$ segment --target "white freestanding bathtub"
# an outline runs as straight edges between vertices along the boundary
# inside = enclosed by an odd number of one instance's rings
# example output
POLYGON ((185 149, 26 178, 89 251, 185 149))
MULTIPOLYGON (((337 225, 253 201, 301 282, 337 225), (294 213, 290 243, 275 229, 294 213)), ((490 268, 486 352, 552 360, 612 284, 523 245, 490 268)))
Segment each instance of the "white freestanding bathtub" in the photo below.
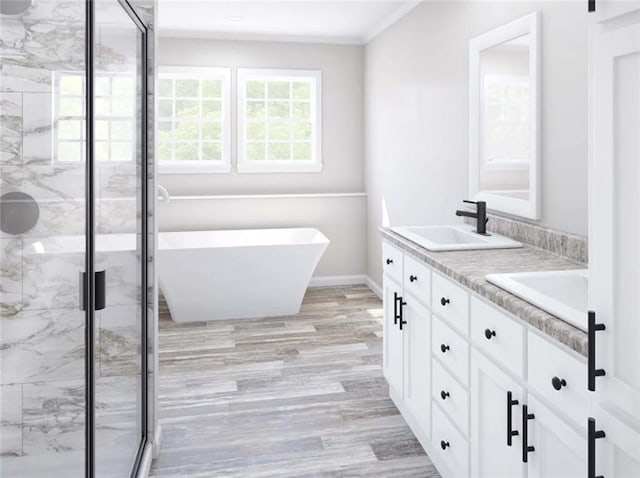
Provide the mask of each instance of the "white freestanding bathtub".
POLYGON ((312 275, 330 241, 320 232, 312 228, 292 228, 288 229, 270 229, 180 232, 165 232, 159 234, 159 284, 168 304, 173 320, 179 322, 204 321, 237 318, 251 318, 293 315, 299 312, 305 291, 312 275))

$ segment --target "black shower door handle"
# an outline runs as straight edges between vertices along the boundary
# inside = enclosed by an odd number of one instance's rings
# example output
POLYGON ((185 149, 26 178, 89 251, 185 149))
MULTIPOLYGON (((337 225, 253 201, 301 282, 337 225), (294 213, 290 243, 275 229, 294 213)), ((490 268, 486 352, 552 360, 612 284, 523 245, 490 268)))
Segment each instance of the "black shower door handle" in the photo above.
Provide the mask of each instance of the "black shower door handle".
MULTIPOLYGON (((94 288, 95 292, 94 305, 94 310, 98 311, 103 310, 106 306, 106 270, 94 272, 94 288)), ((87 276, 86 272, 81 272, 79 280, 80 300, 80 310, 85 311, 88 300, 88 294, 85 285, 87 280, 87 276)))

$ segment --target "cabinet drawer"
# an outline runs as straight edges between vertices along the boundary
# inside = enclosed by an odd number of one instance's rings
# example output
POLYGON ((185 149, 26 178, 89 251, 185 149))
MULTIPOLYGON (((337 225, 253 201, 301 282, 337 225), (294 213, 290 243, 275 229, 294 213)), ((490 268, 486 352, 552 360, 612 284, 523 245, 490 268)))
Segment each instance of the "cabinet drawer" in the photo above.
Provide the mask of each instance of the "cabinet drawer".
POLYGON ((469 294, 463 287, 458 285, 438 274, 433 274, 432 281, 432 288, 433 312, 452 325, 464 335, 468 335, 468 320, 469 294))
POLYGON ((469 348, 468 343, 441 320, 432 315, 432 345, 433 355, 439 359, 451 373, 459 379, 464 384, 468 384, 469 376, 468 364, 469 348))
POLYGON ((523 376, 524 368, 523 364, 524 356, 524 348, 523 343, 525 335, 524 327, 495 308, 476 297, 471 297, 470 318, 471 339, 484 353, 499 361, 512 372, 519 377, 523 376))
MULTIPOLYGON (((469 446, 467 441, 455 428, 438 406, 433 406, 433 443, 436 453, 440 455, 441 461, 445 463, 448 473, 443 473, 443 476, 465 478, 469 478, 469 446)), ((494 458, 499 459, 499 457, 494 458)))
POLYGON ((451 421, 457 425, 466 437, 468 437, 469 427, 468 404, 468 393, 443 367, 438 361, 433 360, 433 377, 432 381, 433 385, 433 400, 439 404, 451 421))
POLYGON ((528 381, 530 390, 540 395, 564 413, 579 426, 584 426, 587 414, 587 404, 588 400, 586 378, 587 374, 585 361, 578 359, 534 333, 528 331, 528 381))
POLYGON ((405 292, 409 293, 426 305, 430 307, 431 297, 431 271, 426 265, 407 255, 404 255, 404 279, 403 283, 405 292))
POLYGON ((387 275, 393 279, 399 284, 403 284, 403 255, 402 251, 384 241, 382 246, 383 252, 383 271, 385 275, 387 275))

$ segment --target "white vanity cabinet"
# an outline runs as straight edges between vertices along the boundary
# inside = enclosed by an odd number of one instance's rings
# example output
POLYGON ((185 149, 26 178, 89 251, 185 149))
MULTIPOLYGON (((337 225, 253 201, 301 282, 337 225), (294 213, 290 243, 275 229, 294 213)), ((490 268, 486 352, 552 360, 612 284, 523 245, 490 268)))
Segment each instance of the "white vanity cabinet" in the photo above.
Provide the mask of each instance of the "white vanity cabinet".
POLYGON ((590 319, 590 349, 589 386, 591 390, 589 412, 598 434, 588 433, 590 469, 587 476, 623 477, 640 476, 640 375, 640 293, 640 189, 638 185, 640 178, 640 86, 640 1, 597 0, 590 28, 590 103, 589 107, 590 125, 590 208, 589 255, 590 267, 589 296, 592 315, 590 319))
POLYGON ((431 290, 431 271, 425 266, 414 259, 406 256, 398 249, 385 243, 383 249, 384 280, 383 289, 384 312, 383 333, 383 364, 384 374, 390 386, 390 393, 394 400, 401 402, 416 424, 416 434, 424 440, 430 438, 431 426, 431 349, 430 345, 431 325, 431 314, 429 309, 431 290))
POLYGON ((513 478, 585 477, 586 471, 587 419, 586 360, 438 271, 433 269, 385 241, 383 261, 391 260, 384 274, 384 331, 385 371, 392 399, 444 478, 460 477, 513 478))

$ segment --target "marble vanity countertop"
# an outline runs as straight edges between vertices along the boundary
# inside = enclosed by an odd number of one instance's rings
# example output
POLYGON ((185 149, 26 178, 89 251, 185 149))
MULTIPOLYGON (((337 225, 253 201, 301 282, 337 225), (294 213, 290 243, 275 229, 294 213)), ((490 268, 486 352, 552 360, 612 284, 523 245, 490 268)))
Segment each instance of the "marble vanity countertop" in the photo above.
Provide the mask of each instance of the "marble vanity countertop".
POLYGON ((532 271, 586 269, 586 265, 525 244, 523 248, 513 249, 478 250, 443 252, 431 252, 386 228, 380 229, 384 239, 478 294, 556 340, 583 355, 587 356, 587 333, 538 308, 487 281, 484 276, 491 273, 528 272, 532 271))

